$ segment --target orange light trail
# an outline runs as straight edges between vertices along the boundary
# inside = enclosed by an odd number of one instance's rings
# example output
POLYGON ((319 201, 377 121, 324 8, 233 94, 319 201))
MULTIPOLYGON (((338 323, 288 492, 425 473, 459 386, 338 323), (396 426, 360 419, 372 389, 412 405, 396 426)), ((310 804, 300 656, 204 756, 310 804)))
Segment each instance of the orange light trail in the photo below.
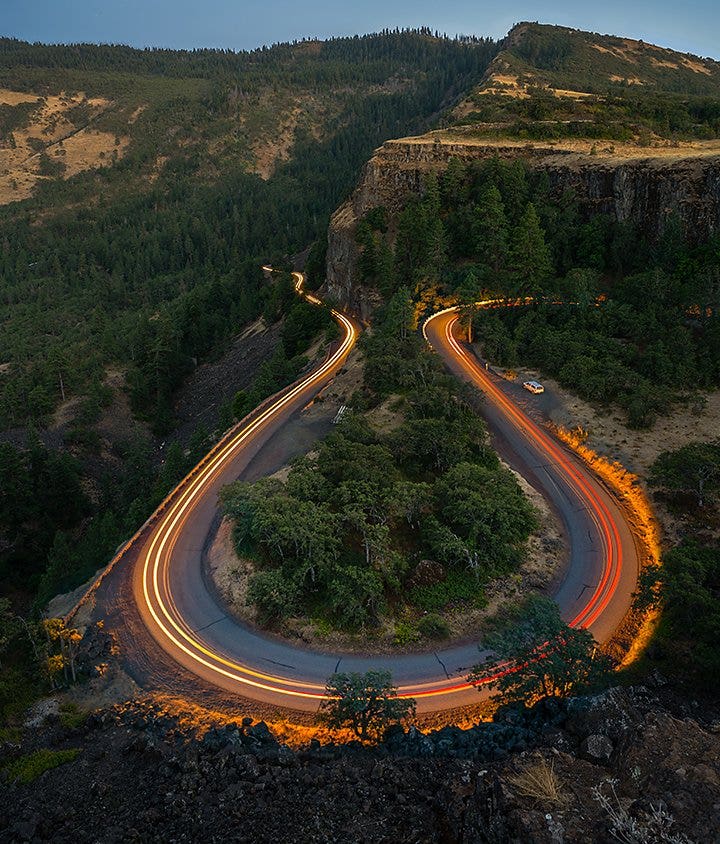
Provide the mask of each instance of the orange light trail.
MULTIPOLYGON (((586 628, 594 623, 606 607, 613 595, 619 579, 622 565, 622 549, 618 530, 605 504, 587 482, 583 475, 552 439, 514 405, 492 381, 474 359, 462 348, 453 335, 453 329, 460 317, 456 316, 447 323, 445 330, 446 339, 458 359, 462 361, 466 371, 503 410, 508 417, 547 454, 560 465, 590 509, 589 510, 601 531, 605 548, 603 576, 586 606, 569 622, 571 626, 586 628)), ((430 318, 423 327, 424 336, 427 340, 426 325, 441 314, 451 313, 457 309, 449 308, 430 318)), ((489 300, 487 304, 496 305, 496 300, 489 300)))
MULTIPOLYGON (((245 686, 296 699, 324 699, 324 683, 302 681, 262 672, 229 658, 213 649, 188 626, 176 604, 172 593, 171 572, 175 545, 193 511, 221 473, 246 445, 297 399, 318 389, 341 367, 354 345, 358 334, 355 324, 339 311, 331 310, 343 333, 341 343, 322 365, 253 413, 194 470, 168 499, 166 512, 162 512, 140 559, 143 606, 148 610, 154 625, 153 633, 170 655, 180 654, 222 678, 226 678, 245 686)), ((445 341, 472 380, 485 391, 516 426, 559 465, 570 483, 585 502, 599 530, 604 549, 602 576, 589 601, 570 623, 574 626, 586 628, 592 625, 607 606, 617 586, 622 564, 622 548, 617 528, 606 506, 573 460, 545 433, 513 404, 459 344, 452 333, 458 319, 457 308, 449 308, 430 317, 422 328, 426 340, 428 323, 441 316, 455 314, 445 325, 445 341)), ((517 666, 505 663, 495 667, 496 671, 473 684, 455 679, 443 684, 436 680, 399 686, 399 697, 428 698, 441 697, 479 685, 486 685, 515 670, 517 666)), ((296 292, 313 304, 321 305, 319 298, 303 292, 303 275, 294 272, 296 292)), ((502 300, 487 300, 485 307, 499 306, 502 300)))

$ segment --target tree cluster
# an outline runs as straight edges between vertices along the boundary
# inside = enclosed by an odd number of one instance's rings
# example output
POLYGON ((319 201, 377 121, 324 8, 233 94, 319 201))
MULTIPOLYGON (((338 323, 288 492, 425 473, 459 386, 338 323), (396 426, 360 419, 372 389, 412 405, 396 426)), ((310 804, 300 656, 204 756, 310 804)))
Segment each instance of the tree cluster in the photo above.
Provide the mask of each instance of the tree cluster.
MULTIPOLYGON (((375 625, 383 613, 403 602, 440 609, 456 600, 478 598, 487 579, 510 571, 518 564, 524 543, 535 524, 535 517, 516 482, 489 447, 484 426, 451 379, 442 373, 432 355, 422 350, 408 326, 410 305, 395 297, 366 347, 367 391, 377 398, 394 390, 405 419, 394 431, 379 433, 359 414, 350 414, 319 447, 315 456, 296 460, 285 483, 274 480, 235 484, 223 490, 224 511, 233 518, 238 553, 256 560, 257 570, 250 583, 249 598, 268 622, 301 613, 325 618, 348 629, 375 625), (438 562, 443 574, 433 587, 412 587, 412 572, 423 558, 438 562), (394 357, 395 342, 404 352, 394 357)), ((358 396, 360 406, 370 398, 358 396)))
POLYGON ((569 627, 562 619, 557 605, 549 598, 533 596, 520 606, 484 639, 483 646, 493 653, 485 662, 476 666, 468 679, 479 687, 489 685, 496 690, 495 699, 507 703, 529 703, 542 698, 555 697, 564 698, 602 685, 607 678, 610 665, 587 630, 569 627))
POLYGON ((372 210, 358 226, 359 264, 365 279, 390 297, 399 283, 412 283, 417 299, 430 289, 465 306, 462 318, 470 336, 482 344, 486 357, 509 368, 523 364, 539 368, 585 398, 605 404, 618 403, 625 411, 631 426, 648 426, 680 397, 714 385, 720 378, 720 277, 718 267, 719 238, 692 247, 677 218, 669 217, 658 240, 651 242, 631 226, 602 215, 585 217, 572 191, 557 197, 550 191, 546 175, 532 172, 520 160, 510 163, 495 159, 466 166, 452 159, 439 183, 431 176, 423 195, 410 198, 394 222, 380 209, 372 210), (533 305, 477 312, 473 304, 485 296, 514 298, 532 296, 533 305))
POLYGON ((720 632, 720 613, 718 601, 720 594, 720 546, 714 529, 720 517, 720 443, 695 441, 675 450, 662 453, 652 466, 649 480, 656 492, 682 521, 682 539, 663 554, 662 564, 643 573, 636 600, 639 609, 655 608, 662 611, 662 618, 653 642, 653 658, 665 663, 667 671, 707 692, 716 693, 720 685, 720 660, 717 643, 720 632))

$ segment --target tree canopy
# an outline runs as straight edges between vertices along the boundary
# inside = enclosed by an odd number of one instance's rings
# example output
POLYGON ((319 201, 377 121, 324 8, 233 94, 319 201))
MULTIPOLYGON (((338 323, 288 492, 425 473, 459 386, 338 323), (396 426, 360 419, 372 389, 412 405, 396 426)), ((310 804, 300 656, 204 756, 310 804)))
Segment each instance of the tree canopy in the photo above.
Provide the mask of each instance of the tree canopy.
POLYGON ((323 700, 320 707, 321 712, 329 725, 334 728, 350 727, 361 740, 379 737, 389 726, 412 716, 415 712, 415 701, 411 698, 399 698, 390 673, 386 671, 370 671, 364 674, 352 673, 336 673, 327 680, 326 691, 327 699, 323 700))
POLYGON ((550 599, 534 595, 501 627, 487 636, 483 644, 496 655, 474 668, 468 679, 480 687, 489 683, 496 691, 496 699, 506 702, 529 702, 542 697, 564 697, 601 684, 605 680, 609 665, 607 659, 598 649, 590 633, 586 630, 569 627, 562 619, 557 605, 550 599))

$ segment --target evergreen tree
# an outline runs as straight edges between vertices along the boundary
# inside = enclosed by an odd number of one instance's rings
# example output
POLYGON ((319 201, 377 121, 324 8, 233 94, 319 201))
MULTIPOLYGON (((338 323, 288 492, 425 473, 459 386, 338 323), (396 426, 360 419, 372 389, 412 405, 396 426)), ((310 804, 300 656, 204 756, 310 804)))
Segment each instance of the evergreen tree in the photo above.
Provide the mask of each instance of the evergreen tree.
POLYGON ((540 292, 544 283, 552 276, 553 266, 549 248, 536 210, 533 204, 529 203, 518 225, 514 230, 509 260, 510 269, 516 292, 523 294, 540 292))
POLYGON ((473 238, 476 254, 481 255, 497 277, 506 264, 508 251, 508 225, 501 193, 494 184, 488 183, 482 192, 479 203, 476 207, 473 223, 473 238))
POLYGON ((477 276, 473 270, 469 270, 466 274, 458 290, 461 308, 461 323, 466 330, 468 343, 472 343, 473 318, 475 311, 475 304, 479 301, 481 294, 481 286, 477 276))

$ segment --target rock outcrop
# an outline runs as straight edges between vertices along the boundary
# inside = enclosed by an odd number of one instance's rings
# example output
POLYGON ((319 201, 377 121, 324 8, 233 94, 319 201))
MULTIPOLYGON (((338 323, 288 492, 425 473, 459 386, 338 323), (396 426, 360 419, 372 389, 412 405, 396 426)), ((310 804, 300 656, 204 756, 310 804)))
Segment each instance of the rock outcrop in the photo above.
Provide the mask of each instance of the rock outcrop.
POLYGON ((677 214, 691 238, 700 239, 720 231, 720 156, 713 147, 664 148, 659 150, 624 149, 619 153, 609 146, 592 154, 569 147, 514 143, 485 143, 461 136, 452 140, 434 133, 422 137, 389 141, 377 150, 365 166, 361 179, 354 193, 331 217, 325 292, 344 307, 364 317, 372 308, 376 297, 360 285, 357 272, 357 249, 354 236, 357 221, 370 209, 383 205, 391 213, 400 210, 409 195, 421 191, 428 173, 442 173, 453 157, 467 163, 497 156, 505 160, 524 159, 532 168, 546 173, 553 193, 559 197, 567 188, 573 191, 586 214, 609 214, 618 220, 637 224, 652 239, 656 237, 671 214, 677 214))
POLYGON ((516 842, 544 844, 581 841, 592 844, 614 840, 695 842, 720 840, 720 738, 713 714, 681 700, 663 704, 652 689, 617 688, 601 696, 576 699, 569 706, 551 699, 528 709, 501 708, 494 721, 464 730, 449 726, 429 733, 393 727, 379 746, 324 744, 313 739, 296 751, 280 743, 265 724, 246 717, 198 733, 190 714, 161 708, 155 703, 137 703, 96 713, 79 726, 64 728, 58 718, 26 732, 19 744, 0 744, 0 767, 40 749, 78 749, 76 758, 23 785, 0 775, 0 842, 242 841, 347 842, 516 842))

